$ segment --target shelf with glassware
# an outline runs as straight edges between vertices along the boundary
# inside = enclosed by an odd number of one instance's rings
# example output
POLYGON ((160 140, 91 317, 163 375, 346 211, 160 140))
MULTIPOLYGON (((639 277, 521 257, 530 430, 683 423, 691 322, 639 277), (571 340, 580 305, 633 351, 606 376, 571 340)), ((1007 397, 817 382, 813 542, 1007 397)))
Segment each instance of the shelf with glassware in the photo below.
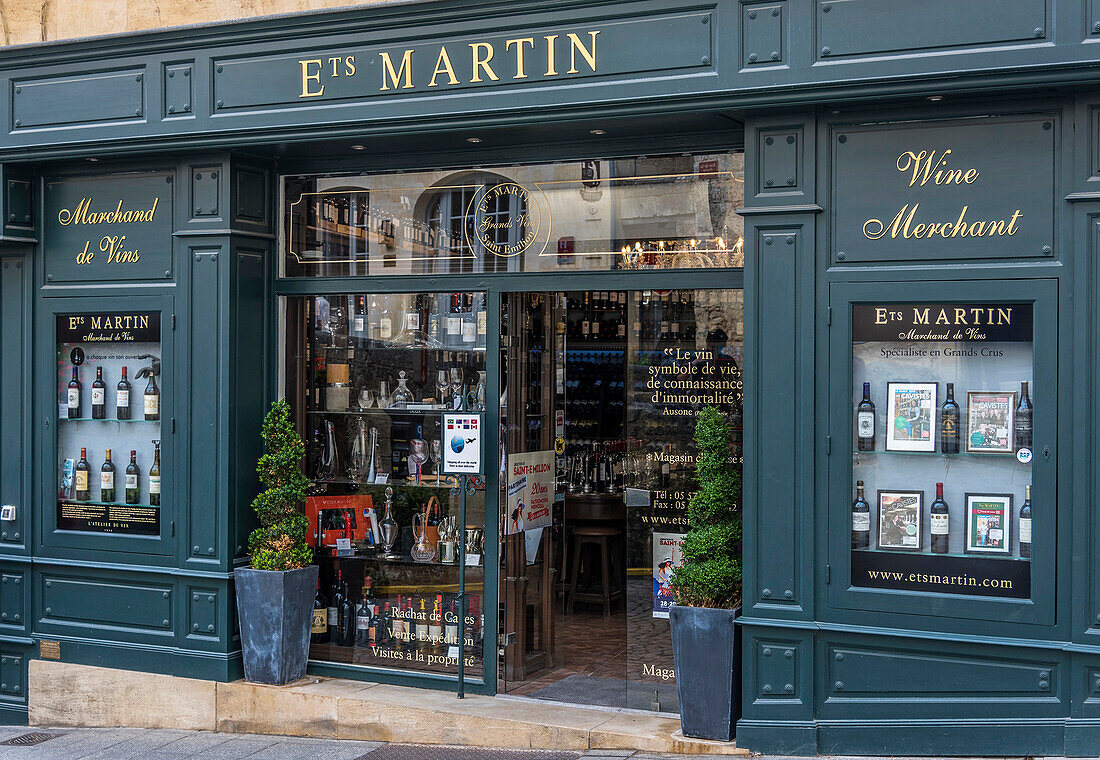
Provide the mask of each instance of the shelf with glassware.
POLYGON ((60 314, 57 319, 57 359, 58 425, 56 429, 59 476, 57 486, 56 526, 58 530, 152 536, 160 533, 161 475, 160 418, 161 414, 159 313, 155 312, 60 314))

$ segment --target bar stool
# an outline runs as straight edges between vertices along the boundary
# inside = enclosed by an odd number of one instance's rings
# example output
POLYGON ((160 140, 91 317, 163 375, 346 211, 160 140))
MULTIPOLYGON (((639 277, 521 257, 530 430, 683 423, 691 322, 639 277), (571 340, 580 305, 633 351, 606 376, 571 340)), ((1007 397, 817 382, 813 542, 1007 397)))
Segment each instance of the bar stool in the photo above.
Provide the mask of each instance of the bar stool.
POLYGON ((616 553, 623 532, 619 528, 588 526, 577 526, 573 532, 571 580, 567 604, 567 613, 572 614, 576 600, 603 604, 605 617, 610 617, 612 601, 623 599, 623 591, 618 559, 616 553), (599 556, 601 575, 601 592, 587 590, 591 581, 591 562, 585 565, 585 583, 582 591, 577 590, 582 561, 582 554, 586 545, 592 545, 599 556))

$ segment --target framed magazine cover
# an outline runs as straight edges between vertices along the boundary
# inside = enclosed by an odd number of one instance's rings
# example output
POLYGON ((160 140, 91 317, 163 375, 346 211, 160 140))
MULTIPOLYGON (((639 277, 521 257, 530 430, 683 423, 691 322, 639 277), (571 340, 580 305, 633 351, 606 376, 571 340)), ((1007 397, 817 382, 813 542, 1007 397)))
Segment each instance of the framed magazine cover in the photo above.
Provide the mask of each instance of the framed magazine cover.
POLYGON ((1013 454, 1014 450, 1014 419, 1016 404, 1016 393, 1012 391, 967 391, 967 420, 966 453, 1013 454))
POLYGON ((1012 494, 995 494, 965 493, 965 549, 966 553, 985 554, 1010 554, 1011 548, 1012 494))
POLYGON ((878 508, 878 527, 875 548, 896 551, 921 551, 923 536, 922 530, 924 491, 907 491, 879 490, 877 494, 878 508))
POLYGON ((887 387, 887 418, 885 449, 889 451, 910 452, 934 452, 936 447, 937 382, 888 382, 887 387))

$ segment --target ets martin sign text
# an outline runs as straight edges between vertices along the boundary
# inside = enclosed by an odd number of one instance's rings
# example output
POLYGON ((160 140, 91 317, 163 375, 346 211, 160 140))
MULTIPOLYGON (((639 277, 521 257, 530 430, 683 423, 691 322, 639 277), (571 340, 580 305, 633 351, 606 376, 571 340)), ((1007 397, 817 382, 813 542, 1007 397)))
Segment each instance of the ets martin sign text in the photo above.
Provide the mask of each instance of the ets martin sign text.
POLYGON ((833 247, 836 262, 910 260, 1035 258, 1054 256, 1054 194, 1056 125, 1052 117, 1031 116, 963 121, 942 121, 856 127, 837 131, 834 138, 833 247))
MULTIPOLYGON (((629 76, 688 75, 713 68, 713 14, 703 11, 674 10, 655 16, 597 16, 586 23, 517 27, 501 17, 498 28, 475 33, 440 34, 403 40, 397 35, 357 43, 353 36, 345 45, 266 55, 216 59, 214 69, 214 98, 217 113, 227 114, 244 107, 253 112, 267 108, 302 107, 424 95, 439 95, 480 88, 495 90, 629 76)), ((609 4, 607 13, 614 13, 617 7, 609 4)))

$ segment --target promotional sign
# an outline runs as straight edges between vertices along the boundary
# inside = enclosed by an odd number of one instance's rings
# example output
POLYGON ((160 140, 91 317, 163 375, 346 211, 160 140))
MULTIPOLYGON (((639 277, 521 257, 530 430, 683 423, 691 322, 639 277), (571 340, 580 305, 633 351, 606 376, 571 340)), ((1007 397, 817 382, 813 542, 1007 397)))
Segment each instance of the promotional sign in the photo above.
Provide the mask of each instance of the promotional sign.
POLYGON ((514 533, 552 525, 552 507, 555 497, 555 468, 554 451, 547 450, 508 455, 508 461, 507 518, 505 524, 506 533, 514 533))
POLYGON ((454 412, 446 412, 442 415, 441 430, 443 437, 441 448, 442 452, 441 473, 450 475, 482 474, 481 452, 482 446, 482 415, 478 413, 454 412))
POLYGON ((670 584, 674 571, 683 565, 682 546, 685 534, 653 532, 652 571, 652 618, 669 619, 669 609, 674 600, 670 584))

